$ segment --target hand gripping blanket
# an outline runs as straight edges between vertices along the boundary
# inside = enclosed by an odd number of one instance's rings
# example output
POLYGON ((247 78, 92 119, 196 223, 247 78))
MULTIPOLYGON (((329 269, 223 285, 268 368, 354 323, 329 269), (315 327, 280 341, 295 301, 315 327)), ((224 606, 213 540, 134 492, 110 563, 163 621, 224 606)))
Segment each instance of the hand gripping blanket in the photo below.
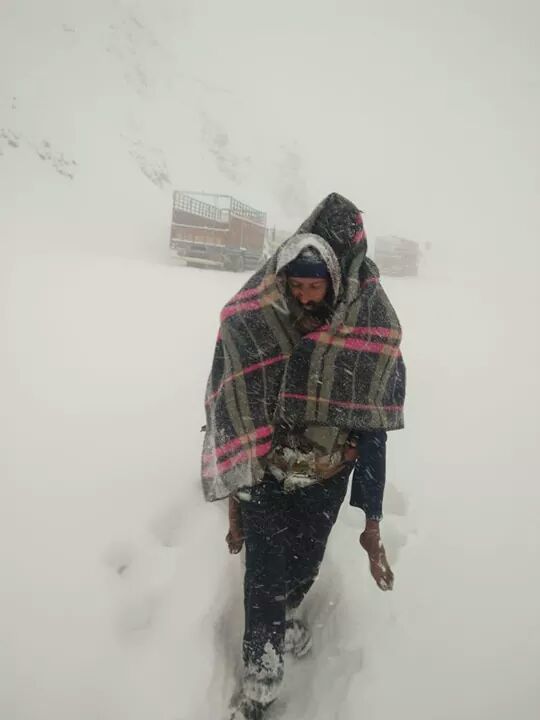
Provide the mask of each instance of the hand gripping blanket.
POLYGON ((205 497, 211 501, 225 497, 243 486, 251 486, 261 481, 265 471, 265 459, 272 448, 273 429, 277 424, 304 429, 309 426, 330 426, 349 431, 395 430, 403 427, 403 406, 405 395, 405 366, 400 352, 401 330, 397 316, 380 283, 377 267, 366 256, 367 245, 360 211, 346 198, 334 193, 326 197, 302 225, 224 307, 206 394, 206 428, 202 459, 202 480, 205 497), (314 247, 322 256, 329 268, 335 296, 334 312, 329 322, 306 335, 300 335, 291 321, 285 293, 285 281, 281 270, 308 245, 314 247))

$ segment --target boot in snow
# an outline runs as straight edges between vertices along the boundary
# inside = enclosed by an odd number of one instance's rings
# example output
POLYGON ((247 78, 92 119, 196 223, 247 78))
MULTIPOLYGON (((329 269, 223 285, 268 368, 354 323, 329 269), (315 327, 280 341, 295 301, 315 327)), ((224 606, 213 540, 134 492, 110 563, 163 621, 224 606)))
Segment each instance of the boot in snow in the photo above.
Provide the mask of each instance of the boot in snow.
POLYGON ((248 698, 242 693, 233 703, 231 706, 231 713, 229 716, 228 720, 263 720, 265 711, 269 705, 252 700, 248 698))
POLYGON ((291 618, 286 621, 286 625, 284 645, 284 652, 292 654, 295 658, 300 658, 304 656, 311 650, 312 644, 312 638, 311 633, 306 624, 296 618, 291 618))

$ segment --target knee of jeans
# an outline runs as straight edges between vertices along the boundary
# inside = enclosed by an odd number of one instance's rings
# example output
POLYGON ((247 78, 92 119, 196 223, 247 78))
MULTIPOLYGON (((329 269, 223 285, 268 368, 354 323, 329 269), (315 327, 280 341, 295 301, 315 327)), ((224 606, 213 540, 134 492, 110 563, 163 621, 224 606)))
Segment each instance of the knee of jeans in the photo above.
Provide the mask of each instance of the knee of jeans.
POLYGON ((280 578, 274 581, 271 581, 263 575, 254 574, 245 577, 245 585, 246 589, 250 594, 252 598, 256 598, 260 603, 279 603, 285 600, 286 589, 285 580, 280 578))
POLYGON ((254 541, 247 533, 246 538, 246 573, 254 575, 267 577, 270 579, 282 577, 285 572, 287 558, 285 546, 272 542, 272 537, 266 538, 262 543, 259 539, 254 541))

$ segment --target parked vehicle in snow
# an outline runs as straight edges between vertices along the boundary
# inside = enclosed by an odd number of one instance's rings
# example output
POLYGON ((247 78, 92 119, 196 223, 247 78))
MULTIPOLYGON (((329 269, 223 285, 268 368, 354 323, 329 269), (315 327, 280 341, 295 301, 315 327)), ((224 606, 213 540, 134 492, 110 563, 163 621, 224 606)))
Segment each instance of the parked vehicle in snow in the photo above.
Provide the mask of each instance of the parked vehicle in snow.
POLYGON ((266 230, 266 213, 257 210, 227 195, 217 195, 208 193, 185 191, 175 191, 173 197, 173 208, 170 241, 170 250, 188 264, 220 268, 237 271, 256 268, 262 256, 266 230))
POLYGON ((414 276, 418 274, 418 269, 421 252, 417 242, 396 236, 385 236, 376 238, 374 254, 374 259, 382 275, 414 276))

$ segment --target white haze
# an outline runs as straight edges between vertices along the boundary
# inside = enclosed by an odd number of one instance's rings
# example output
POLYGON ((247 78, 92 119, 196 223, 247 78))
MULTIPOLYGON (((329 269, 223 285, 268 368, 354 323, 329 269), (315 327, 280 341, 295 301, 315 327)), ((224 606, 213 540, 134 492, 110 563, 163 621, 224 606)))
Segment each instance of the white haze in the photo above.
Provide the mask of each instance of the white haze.
POLYGON ((0 168, 2 468, 1 502, 0 717, 10 720, 202 720, 223 716, 234 683, 241 640, 241 562, 226 555, 224 505, 204 505, 198 483, 202 398, 221 306, 246 277, 179 267, 169 261, 167 245, 173 187, 230 193, 268 212, 270 223, 292 231, 323 194, 335 190, 351 197, 364 210, 369 239, 391 232, 432 244, 418 277, 384 280, 404 324, 409 383, 405 431, 391 435, 384 533, 396 574, 395 592, 382 595, 371 581, 358 541, 362 513, 344 506, 321 577, 306 606, 316 634, 313 657, 288 668, 284 697, 274 716, 286 720, 366 717, 370 720, 535 720, 540 716, 539 419, 538 265, 540 178, 540 55, 537 38, 540 11, 536 2, 290 2, 70 1, 4 0, 0 8, 0 168))

